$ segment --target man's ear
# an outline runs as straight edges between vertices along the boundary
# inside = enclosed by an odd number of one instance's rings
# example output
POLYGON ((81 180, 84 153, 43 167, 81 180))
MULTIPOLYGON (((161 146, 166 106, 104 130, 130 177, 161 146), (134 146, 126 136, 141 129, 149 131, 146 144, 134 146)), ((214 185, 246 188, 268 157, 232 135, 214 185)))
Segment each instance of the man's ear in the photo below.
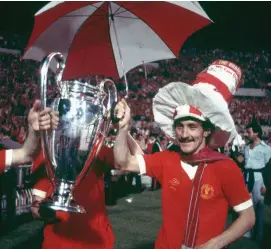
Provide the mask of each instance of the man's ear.
POLYGON ((206 139, 211 133, 211 131, 209 130, 207 130, 203 132, 203 135, 206 139))

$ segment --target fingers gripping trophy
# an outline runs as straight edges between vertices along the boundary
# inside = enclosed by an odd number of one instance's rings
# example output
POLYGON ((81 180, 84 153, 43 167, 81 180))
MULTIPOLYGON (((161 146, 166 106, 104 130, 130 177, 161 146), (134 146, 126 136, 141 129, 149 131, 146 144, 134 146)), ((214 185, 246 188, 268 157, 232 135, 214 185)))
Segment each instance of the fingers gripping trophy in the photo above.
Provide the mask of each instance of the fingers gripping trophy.
POLYGON ((117 91, 114 82, 108 79, 101 82, 96 86, 81 82, 76 80, 62 81, 62 75, 65 68, 64 56, 60 53, 50 53, 43 61, 40 69, 41 81, 40 79, 41 99, 41 104, 43 109, 49 107, 54 111, 59 113, 59 123, 57 129, 52 131, 44 131, 42 135, 42 147, 44 155, 48 162, 46 166, 47 173, 51 184, 54 190, 51 196, 41 203, 41 207, 56 210, 79 213, 85 213, 88 211, 83 207, 78 205, 74 199, 73 192, 92 167, 92 163, 95 159, 109 130, 111 123, 111 117, 114 118, 113 110, 117 99, 117 91), (55 79, 58 91, 57 96, 53 99, 47 100, 47 78, 49 67, 54 58, 57 63, 56 75, 55 79))

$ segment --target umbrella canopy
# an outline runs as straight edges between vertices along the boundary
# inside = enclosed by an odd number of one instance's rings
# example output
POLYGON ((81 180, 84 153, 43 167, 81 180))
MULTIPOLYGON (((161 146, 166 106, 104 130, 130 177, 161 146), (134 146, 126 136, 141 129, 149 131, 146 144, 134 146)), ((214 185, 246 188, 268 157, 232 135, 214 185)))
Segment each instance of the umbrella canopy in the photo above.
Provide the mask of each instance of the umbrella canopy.
POLYGON ((63 80, 93 75, 102 75, 115 78, 124 76, 126 72, 141 64, 159 60, 176 58, 182 45, 189 36, 198 30, 209 24, 211 21, 205 12, 197 2, 155 2, 151 1, 135 2, 134 1, 104 2, 99 1, 85 2, 75 1, 77 2, 52 2, 48 4, 35 14, 35 25, 30 39, 25 51, 23 58, 41 61, 48 53, 55 52, 61 52, 66 59, 66 67, 63 76, 63 80))

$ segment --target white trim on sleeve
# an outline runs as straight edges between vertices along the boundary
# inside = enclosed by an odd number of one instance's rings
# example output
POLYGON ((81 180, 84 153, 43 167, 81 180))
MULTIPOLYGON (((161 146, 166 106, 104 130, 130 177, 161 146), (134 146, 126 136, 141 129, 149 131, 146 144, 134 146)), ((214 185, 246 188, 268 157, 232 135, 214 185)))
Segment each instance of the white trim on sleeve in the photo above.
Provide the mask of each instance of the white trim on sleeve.
POLYGON ((36 189, 32 189, 32 195, 35 195, 39 197, 44 198, 46 197, 46 193, 47 192, 36 189))
POLYGON ((5 167, 8 168, 10 167, 12 163, 13 151, 11 148, 10 150, 6 150, 5 153, 5 167))
POLYGON ((233 207, 233 208, 235 211, 236 212, 240 212, 247 209, 252 206, 253 206, 253 203, 251 199, 249 199, 249 200, 242 203, 233 207))
POLYGON ((146 174, 146 166, 145 161, 142 155, 136 155, 137 160, 138 162, 140 175, 146 174))

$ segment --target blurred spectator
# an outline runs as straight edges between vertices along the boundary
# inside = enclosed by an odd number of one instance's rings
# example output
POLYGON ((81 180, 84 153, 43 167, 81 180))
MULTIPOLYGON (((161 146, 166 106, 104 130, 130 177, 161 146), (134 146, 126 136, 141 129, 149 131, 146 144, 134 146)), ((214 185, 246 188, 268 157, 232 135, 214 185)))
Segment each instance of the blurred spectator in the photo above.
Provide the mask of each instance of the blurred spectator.
POLYGON ((27 134, 25 130, 25 127, 22 126, 20 129, 20 130, 16 138, 17 141, 21 144, 23 144, 27 134))

